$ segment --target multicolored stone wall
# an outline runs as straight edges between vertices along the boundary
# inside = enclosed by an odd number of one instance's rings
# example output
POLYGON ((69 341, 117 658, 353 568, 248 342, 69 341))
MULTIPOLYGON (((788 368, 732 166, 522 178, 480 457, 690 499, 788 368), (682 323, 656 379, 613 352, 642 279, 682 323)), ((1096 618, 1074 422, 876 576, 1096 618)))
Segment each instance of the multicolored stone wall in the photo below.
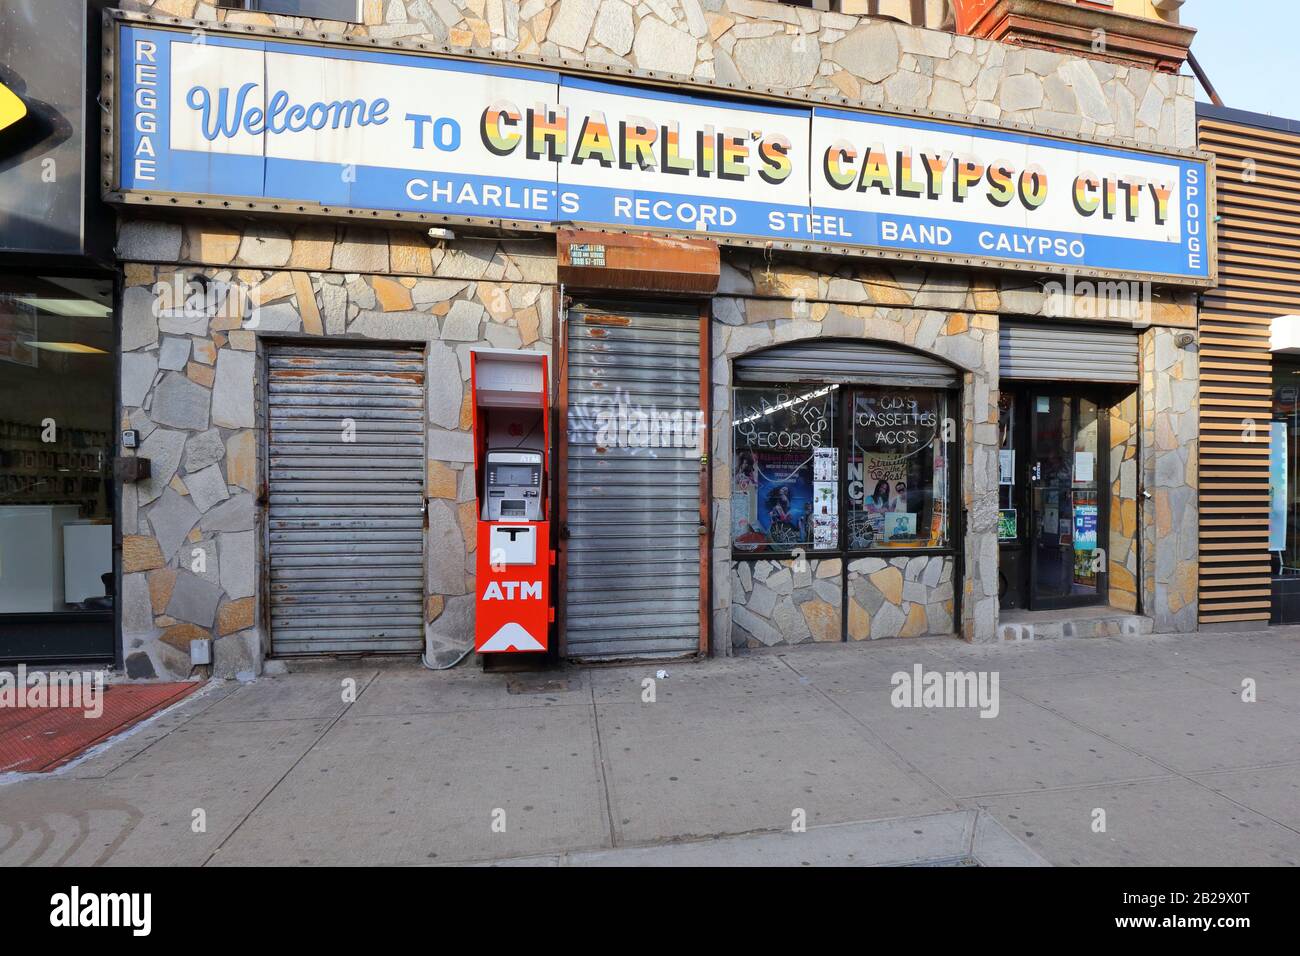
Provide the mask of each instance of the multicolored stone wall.
POLYGON ((731 644, 737 648, 755 648, 814 642, 839 642, 842 634, 842 562, 838 559, 793 559, 737 561, 732 572, 731 644))
MULTIPOLYGON (((946 361, 961 372, 963 384, 959 406, 953 409, 963 435, 962 507, 967 511, 966 536, 959 544, 967 554, 962 619, 943 629, 943 586, 952 587, 951 578, 928 585, 937 593, 905 598, 901 592, 890 607, 908 609, 897 629, 901 635, 909 615, 917 628, 921 617, 910 606, 919 603, 926 607, 926 633, 958 633, 969 641, 995 641, 997 614, 997 443, 998 317, 982 310, 997 307, 1001 297, 988 280, 852 262, 815 260, 801 266, 738 253, 727 257, 723 270, 722 294, 713 300, 712 389, 714 529, 732 528, 730 505, 732 445, 732 366, 737 357, 780 343, 822 337, 866 339, 916 349, 946 361)), ((748 594, 737 594, 730 542, 724 533, 714 534, 714 646, 720 652, 749 642, 735 639, 733 606, 748 607, 748 594)), ((870 628, 851 620, 862 635, 881 636, 895 630, 893 625, 870 628)))
POLYGON ((1110 442, 1109 457, 1110 531, 1107 544, 1108 600, 1113 607, 1134 613, 1138 607, 1138 539, 1138 479, 1139 457, 1136 390, 1111 408, 1109 415, 1110 442))
POLYGON ((214 22, 365 37, 379 42, 416 41, 465 52, 508 53, 581 60, 600 65, 624 66, 761 89, 768 87, 807 92, 863 104, 881 104, 1023 123, 1044 131, 1130 138, 1145 143, 1191 148, 1196 144, 1193 79, 1040 50, 1031 50, 877 19, 754 0, 365 0, 360 24, 221 9, 204 0, 118 0, 122 9, 214 22))
POLYGON ((848 564, 848 636, 851 641, 896 637, 945 636, 955 633, 954 564, 953 557, 941 555, 901 555, 897 557, 870 557, 855 559, 848 564))
POLYGON ((1142 548, 1143 613, 1152 619, 1155 632, 1194 632, 1198 625, 1198 424, 1199 356, 1195 348, 1177 345, 1177 329, 1154 327, 1144 332, 1141 339, 1142 409, 1142 489, 1150 496, 1142 510, 1142 548))
POLYGON ((427 358, 427 626, 435 664, 457 659, 472 645, 475 521, 468 352, 478 347, 551 351, 554 268, 553 245, 540 254, 535 242, 460 241, 441 248, 418 234, 312 225, 290 229, 264 224, 238 231, 226 223, 125 222, 117 244, 126 274, 121 323, 121 426, 139 431, 141 447, 119 452, 151 459, 150 479, 121 485, 123 651, 127 673, 134 677, 178 677, 190 673, 189 643, 198 637, 214 639, 214 674, 259 670, 270 640, 259 622, 263 568, 256 498, 262 477, 257 340, 265 335, 305 341, 361 339, 423 343, 427 358), (209 288, 247 296, 258 307, 227 308, 224 299, 201 311, 172 300, 178 274, 181 282, 201 275, 209 288))
MULTIPOLYGON (((706 82, 808 93, 838 102, 927 110, 1018 124, 1045 132, 1121 137, 1157 145, 1190 148, 1196 143, 1193 80, 1045 51, 1027 50, 884 20, 751 0, 366 0, 358 24, 221 9, 203 0, 121 0, 122 8, 170 17, 395 42, 421 42, 468 54, 513 53, 674 74, 706 82)), ((730 438, 726 424, 731 358, 767 344, 820 335, 860 336, 915 345, 963 368, 964 492, 967 511, 963 620, 955 623, 967 640, 992 640, 997 620, 996 468, 997 316, 1047 316, 1042 288, 1018 275, 1001 276, 865 261, 803 259, 794 265, 728 250, 714 322, 715 469, 726 469, 730 438)), ((367 244, 335 253, 335 227, 295 228, 285 259, 260 266, 290 274, 289 286, 309 285, 326 335, 388 335, 395 324, 368 300, 397 302, 396 314, 432 315, 432 305, 460 300, 488 309, 477 287, 484 280, 511 287, 508 321, 493 316, 481 328, 527 347, 547 347, 512 285, 553 281, 553 259, 528 272, 507 245, 459 243, 438 261, 425 263, 421 242, 401 241, 383 259, 367 244), (418 293, 436 298, 419 302, 403 278, 429 278, 439 287, 418 293), (299 243, 324 257, 309 266, 298 252, 299 243), (405 287, 415 308, 408 310, 394 286, 405 287), (340 301, 358 314, 337 319, 340 301), (444 280, 467 281, 463 289, 440 285, 444 280), (375 281, 387 271, 396 282, 375 281)), ((1154 492, 1155 507, 1137 506, 1142 518, 1144 603, 1170 628, 1181 629, 1196 598, 1185 586, 1183 523, 1194 520, 1194 483, 1173 481, 1181 452, 1146 452, 1170 430, 1182 436, 1189 420, 1181 387, 1159 410, 1145 401, 1139 486, 1154 492), (1174 533, 1171 557, 1157 532, 1163 527, 1174 533)), ((451 542, 464 514, 464 452, 456 451, 430 473, 430 487, 458 490, 430 513, 439 542, 451 542)), ((443 549, 431 606, 453 635, 465 632, 469 611, 468 591, 456 586, 455 556, 443 549)), ((218 269, 266 250, 285 251, 289 230, 248 244, 230 227, 210 241, 222 253, 212 262, 186 244, 184 254, 218 269)), ((725 652, 731 648, 732 572, 725 543, 715 549, 715 643, 725 652)), ((201 390, 210 347, 199 344, 193 377, 171 368, 147 387, 201 406, 201 390)), ((1152 302, 1151 322, 1166 327, 1195 328, 1195 297, 1166 291, 1152 302)), ((439 340, 460 352, 476 316, 461 304, 439 317, 439 340)), ((216 357, 211 367, 213 384, 244 375, 247 359, 216 357)), ((244 442, 240 428, 208 423, 210 457, 219 441, 244 442)), ((716 476, 718 527, 727 527, 726 482, 716 476)), ((156 256, 122 255, 130 262, 168 262, 169 249, 156 256)), ((147 378, 149 357, 136 357, 135 380, 147 378)), ((460 449, 449 415, 443 442, 460 449)), ((149 582, 131 581, 135 607, 149 582)), ((1148 385, 1153 403, 1160 378, 1153 369, 1148 385)), ((408 332, 425 319, 394 320, 408 332)), ((459 652, 460 640, 448 637, 447 657, 459 652)), ((230 544, 234 562, 242 561, 242 545, 230 544)), ((258 281, 287 282, 264 274, 258 281)), ((241 352, 228 342, 219 351, 241 352)))
MULTIPOLYGON (((135 220, 124 223, 118 247, 125 264, 121 370, 122 427, 138 429, 155 474, 145 483, 122 485, 123 631, 128 674, 141 677, 188 674, 188 642, 213 637, 218 674, 257 669, 269 649, 258 606, 262 565, 255 503, 261 471, 256 352, 260 335, 419 341, 428 348, 428 628, 437 661, 454 661, 470 646, 473 616, 473 490, 466 381, 468 351, 475 346, 550 351, 555 279, 554 243, 541 240, 460 240, 441 247, 418 233, 323 225, 188 223, 135 220), (224 313, 212 317, 159 313, 157 287, 177 274, 248 290, 260 307, 256 329, 224 313)), ((848 630, 853 639, 956 632, 969 641, 994 640, 997 618, 997 314, 1032 305, 1026 294, 981 275, 812 257, 778 258, 728 249, 724 259, 721 294, 713 300, 713 471, 715 528, 729 528, 731 366, 736 357, 772 344, 822 336, 870 339, 920 349, 962 370, 963 506, 967 512, 962 620, 953 621, 952 562, 905 557, 855 560, 848 570, 848 630)), ((1143 333, 1143 424, 1139 435, 1136 395, 1113 416, 1111 578, 1116 605, 1128 611, 1137 601, 1130 579, 1143 581, 1143 608, 1160 631, 1194 628, 1196 353, 1175 346, 1175 328, 1157 328, 1143 333), (1141 520, 1141 569, 1134 533, 1141 520)), ((809 561, 809 581, 785 591, 780 567, 768 568, 782 590, 734 564, 724 534, 714 544, 714 651, 768 644, 778 632, 795 642, 839 637, 842 604, 829 599, 844 579, 836 561, 809 561)))

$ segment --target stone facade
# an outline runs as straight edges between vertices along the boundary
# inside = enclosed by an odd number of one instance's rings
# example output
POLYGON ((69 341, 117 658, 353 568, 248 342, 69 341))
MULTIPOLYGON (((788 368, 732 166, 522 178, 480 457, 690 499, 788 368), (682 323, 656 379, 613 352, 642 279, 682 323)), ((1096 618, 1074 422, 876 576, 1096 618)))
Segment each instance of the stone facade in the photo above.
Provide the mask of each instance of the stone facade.
MULTIPOLYGON (((965 458, 961 465, 962 507, 967 511, 966 538, 961 544, 968 556, 960 621, 952 621, 953 607, 947 607, 947 620, 939 608, 947 599, 929 595, 907 598, 889 593, 885 602, 868 599, 869 604, 887 603, 893 611, 908 606, 902 622, 893 624, 890 609, 881 612, 887 623, 871 628, 852 618, 849 623, 862 635, 888 636, 918 627, 921 612, 912 612, 913 603, 927 608, 923 633, 957 633, 972 641, 994 641, 997 612, 997 429, 998 316, 980 309, 996 309, 1001 298, 991 283, 961 275, 928 275, 862 265, 780 266, 737 255, 725 270, 724 291, 732 294, 714 299, 712 390, 714 529, 731 529, 732 371, 736 358, 777 344, 813 338, 860 339, 893 344, 937 357, 960 371, 964 383, 958 409, 965 458)), ((727 638, 734 621, 731 541, 723 530, 714 535, 714 645, 720 649, 738 643, 727 638)))
MULTIPOLYGON (((726 247, 712 330, 713 646, 715 653, 781 643, 954 633, 971 642, 998 639, 997 455, 998 330, 1001 319, 1050 315, 1042 285, 1027 277, 867 259, 771 254, 726 247), (733 360, 768 345, 824 337, 883 341, 931 355, 960 370, 961 486, 963 573, 958 581, 951 556, 889 556, 855 559, 733 562, 730 546, 731 377, 733 360)), ((217 674, 258 668, 269 647, 259 588, 264 566, 256 499, 263 479, 258 337, 416 341, 428 349, 427 628, 436 662, 455 661, 472 644, 474 517, 466 378, 468 350, 477 346, 550 352, 556 281, 554 242, 549 236, 431 242, 419 231, 296 221, 218 219, 185 223, 142 218, 124 213, 118 249, 127 277, 121 321, 121 420, 139 431, 155 474, 145 483, 121 486, 122 623, 126 670, 138 678, 188 674, 190 640, 214 637, 217 674), (227 312, 201 317, 159 309, 155 286, 179 273, 251 291, 260 309, 256 328, 227 312)), ((752 0, 365 0, 363 23, 347 24, 218 9, 200 0, 122 0, 123 9, 227 24, 365 37, 380 43, 424 43, 472 54, 511 54, 673 74, 716 86, 793 93, 832 102, 927 110, 1016 124, 1042 132, 1116 137, 1181 149, 1195 146, 1192 79, 993 43, 884 21, 752 0)), ((1176 330, 1196 327, 1195 295, 1158 289, 1142 332, 1141 423, 1136 396, 1112 415, 1110 567, 1113 601, 1162 632, 1193 629, 1196 615, 1196 353, 1175 345, 1176 330)), ((1134 325, 1103 312, 1096 321, 1134 325)))
POLYGON ((189 672, 189 642, 212 637, 216 674, 258 669, 270 646, 260 605, 265 563, 256 497, 266 471, 259 459, 263 422, 258 376, 258 338, 411 341, 426 345, 427 477, 427 627, 434 663, 457 659, 471 646, 476 520, 470 429, 469 350, 478 347, 551 351, 554 251, 539 257, 533 243, 463 242, 450 249, 435 248, 421 235, 314 225, 287 231, 268 224, 237 231, 224 223, 174 223, 138 220, 124 224, 118 243, 126 278, 122 315, 121 425, 140 434, 139 454, 153 463, 149 481, 121 486, 123 648, 126 668, 133 677, 182 676, 189 672), (173 299, 179 281, 202 275, 210 288, 244 291, 248 300, 236 309, 216 300, 211 315, 173 299))
POLYGON ((1138 516, 1140 509, 1138 497, 1139 435, 1137 416, 1137 395, 1135 391, 1110 408, 1110 435, 1109 463, 1110 527, 1107 560, 1109 603, 1115 608, 1136 613, 1139 603, 1139 571, 1138 564, 1139 542, 1138 516))
POLYGON ((427 43, 469 53, 521 54, 682 75, 704 83, 807 93, 839 102, 879 105, 1026 124, 1041 131, 1121 137, 1141 142, 1193 149, 1196 140, 1193 79, 1044 51, 1030 50, 893 22, 754 0, 503 0, 365 0, 363 23, 351 24, 220 9, 202 0, 120 0, 121 9, 216 22, 364 37, 381 42, 427 43))
POLYGON ((1142 445, 1147 451, 1142 457, 1142 486, 1151 496, 1142 512, 1144 550, 1142 556, 1144 612, 1153 619, 1156 632, 1192 632, 1198 626, 1198 456, 1197 452, 1199 373, 1199 357, 1195 349, 1176 345, 1176 330, 1154 326, 1143 334, 1141 343, 1142 445))
POLYGON ((754 648, 813 642, 836 642, 842 640, 842 562, 838 559, 760 560, 735 563, 730 593, 733 597, 731 608, 731 643, 736 648, 754 648))
POLYGON ((955 629, 954 562, 951 557, 942 555, 903 555, 896 557, 871 557, 855 559, 848 564, 848 635, 849 640, 952 635, 955 629))

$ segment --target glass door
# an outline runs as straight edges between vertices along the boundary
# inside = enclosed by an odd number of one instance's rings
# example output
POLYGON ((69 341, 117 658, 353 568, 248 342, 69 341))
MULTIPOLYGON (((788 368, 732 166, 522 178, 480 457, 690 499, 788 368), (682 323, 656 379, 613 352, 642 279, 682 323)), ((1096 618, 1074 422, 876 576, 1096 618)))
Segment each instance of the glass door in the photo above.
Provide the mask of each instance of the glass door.
POLYGON ((1105 519, 1098 479, 1106 464, 1100 457, 1105 447, 1099 434, 1103 420, 1096 401, 1078 394, 1031 392, 1028 404, 1029 459, 1028 463, 1030 604, 1035 610, 1101 603, 1104 597, 1104 556, 1097 551, 1105 519))

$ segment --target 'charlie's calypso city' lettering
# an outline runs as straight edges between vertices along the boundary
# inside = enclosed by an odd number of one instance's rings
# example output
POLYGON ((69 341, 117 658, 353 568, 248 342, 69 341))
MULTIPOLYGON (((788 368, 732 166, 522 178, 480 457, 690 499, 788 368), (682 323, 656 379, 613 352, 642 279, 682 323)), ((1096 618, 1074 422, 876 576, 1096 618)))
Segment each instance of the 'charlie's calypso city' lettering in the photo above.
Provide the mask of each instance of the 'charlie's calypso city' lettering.
MULTIPOLYGON (((956 204, 966 203, 973 193, 981 191, 987 202, 1001 209, 1016 203, 1031 212, 1044 206, 1049 194, 1049 173, 1040 165, 1031 163, 1020 169, 1005 159, 982 163, 979 158, 938 151, 932 153, 905 148, 890 151, 882 144, 874 144, 862 152, 842 140, 829 145, 823 156, 822 170, 828 184, 838 190, 864 193, 874 190, 881 195, 927 199, 937 202, 946 197, 956 204)), ((1147 209, 1154 224, 1163 225, 1169 220, 1169 206, 1173 191, 1170 186, 1133 175, 1100 176, 1086 170, 1073 178, 1071 198, 1075 212, 1089 218, 1099 213, 1103 219, 1136 222, 1147 209)))
MULTIPOLYGON (((495 156, 522 155, 530 160, 656 172, 671 175, 744 181, 753 174, 772 186, 784 182, 793 173, 792 144, 783 134, 709 125, 685 131, 677 120, 627 116, 611 122, 601 110, 572 115, 565 106, 539 103, 523 108, 510 101, 497 101, 480 113, 479 134, 483 146, 495 156)), ((832 143, 822 156, 821 170, 828 184, 838 190, 963 203, 979 192, 995 208, 1018 204, 1030 213, 1044 206, 1049 194, 1049 175, 1041 165, 1030 163, 1019 169, 1006 160, 982 161, 975 157, 874 144, 862 151, 842 140, 832 143)), ((254 135, 357 128, 382 125, 390 119, 388 99, 346 99, 295 104, 284 90, 273 92, 263 108, 252 95, 258 84, 250 81, 237 89, 194 86, 185 97, 188 106, 200 114, 202 136, 211 141, 243 132, 254 135)), ((1084 170, 1071 183, 1071 205, 1079 216, 1134 222, 1147 215, 1157 226, 1168 223, 1173 187, 1133 175, 1100 175, 1084 170)), ((459 148, 460 129, 453 120, 409 113, 414 148, 424 148, 426 141, 444 150, 459 148)))
POLYGON ((566 107, 538 104, 523 109, 511 102, 499 101, 489 106, 481 115, 480 132, 483 145, 494 155, 507 156, 521 151, 530 159, 581 165, 588 162, 608 168, 655 170, 670 175, 705 177, 741 181, 754 172, 764 181, 775 185, 787 179, 793 171, 790 140, 783 135, 730 127, 721 129, 707 124, 695 131, 683 133, 680 122, 666 119, 660 122, 644 117, 627 116, 611 124, 603 112, 593 111, 572 120, 566 107))

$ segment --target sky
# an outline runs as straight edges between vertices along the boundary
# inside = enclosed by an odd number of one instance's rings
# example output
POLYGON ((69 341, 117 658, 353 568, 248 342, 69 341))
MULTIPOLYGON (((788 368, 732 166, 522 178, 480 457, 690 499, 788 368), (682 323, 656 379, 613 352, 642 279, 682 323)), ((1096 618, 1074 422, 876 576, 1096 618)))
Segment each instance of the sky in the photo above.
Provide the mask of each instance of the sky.
MULTIPOLYGON (((1293 119, 1300 119, 1300 17, 1300 0, 1187 0, 1180 12, 1180 22, 1198 29, 1191 49, 1227 107, 1293 119)), ((1197 101, 1209 102, 1210 98, 1197 83, 1197 101)))

